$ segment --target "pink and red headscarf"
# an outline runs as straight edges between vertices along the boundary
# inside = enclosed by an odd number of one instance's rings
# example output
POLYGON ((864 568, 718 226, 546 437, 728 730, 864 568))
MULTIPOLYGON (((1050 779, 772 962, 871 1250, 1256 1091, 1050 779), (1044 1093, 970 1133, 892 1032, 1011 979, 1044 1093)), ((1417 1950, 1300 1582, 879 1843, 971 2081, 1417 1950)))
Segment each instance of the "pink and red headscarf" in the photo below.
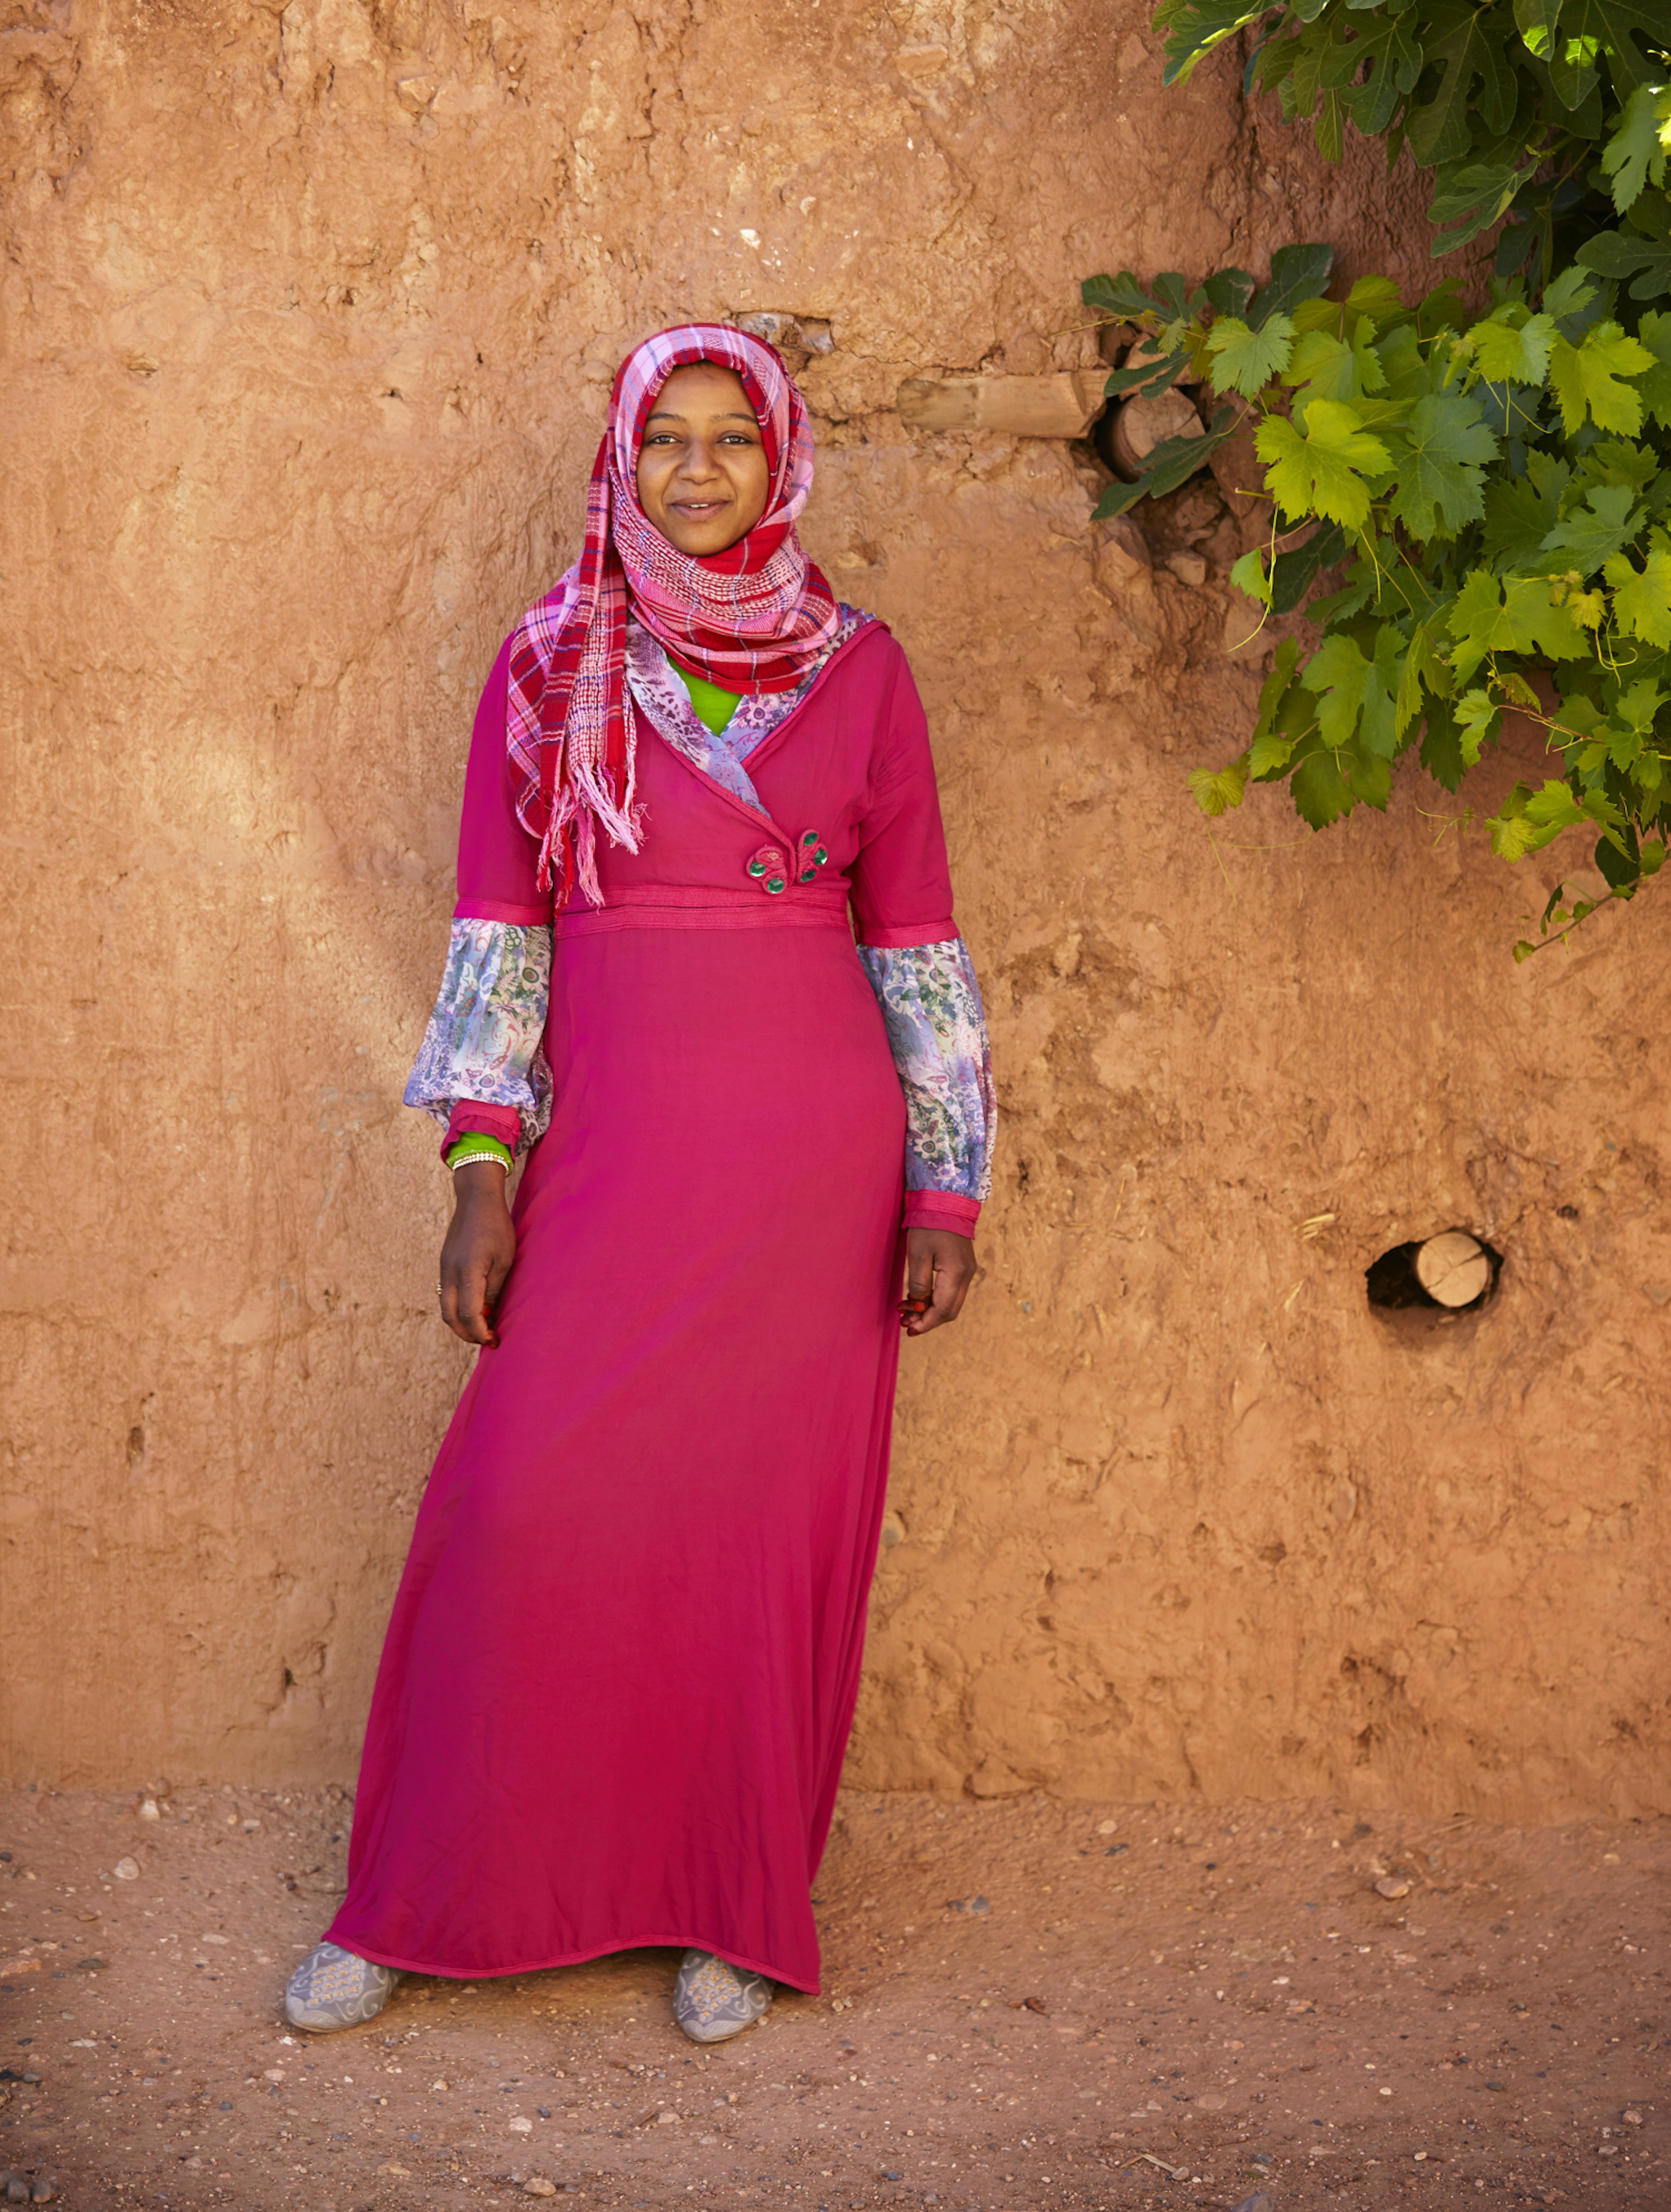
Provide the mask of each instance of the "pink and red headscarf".
POLYGON ((839 616, 829 583, 802 550, 795 528, 811 484, 814 448, 803 400, 775 349, 732 326, 701 324, 671 328, 641 343, 620 366, 587 493, 585 541, 579 561, 519 625, 511 642, 507 737, 511 762, 524 779, 517 797, 518 817, 540 843, 540 884, 562 905, 576 883, 592 904, 602 903, 596 868, 597 830, 634 853, 639 849, 634 725, 625 691, 624 644, 628 608, 672 655, 713 683, 732 691, 777 691, 796 685, 836 634, 839 616), (737 372, 759 422, 771 481, 767 507, 757 526, 727 551, 702 558, 681 554, 648 520, 636 498, 636 469, 647 419, 665 382, 675 368, 704 361, 737 372))

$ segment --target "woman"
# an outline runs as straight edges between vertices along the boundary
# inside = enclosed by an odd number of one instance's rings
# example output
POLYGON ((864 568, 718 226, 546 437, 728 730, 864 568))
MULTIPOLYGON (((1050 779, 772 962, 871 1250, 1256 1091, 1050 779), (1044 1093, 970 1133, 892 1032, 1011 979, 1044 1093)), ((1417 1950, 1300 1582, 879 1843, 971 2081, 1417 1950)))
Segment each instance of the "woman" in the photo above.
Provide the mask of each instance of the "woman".
POLYGON ((456 1198, 437 1287, 447 1325, 482 1347, 427 1490, 386 1644, 363 1755, 344 1905, 288 1990, 289 2020, 320 2032, 372 2019, 404 1971, 474 1978, 552 1967, 637 1946, 679 1948, 675 2017, 694 2040, 719 2041, 760 2017, 775 1980, 816 1991, 819 1958, 810 1905, 852 1717, 886 1471, 897 1344, 956 1318, 975 1268, 970 1235, 987 1187, 993 1100, 979 992, 955 925, 927 727, 903 654, 882 624, 837 603, 795 535, 813 471, 805 406, 773 349, 735 328, 692 325, 641 344, 619 371, 590 489, 582 557, 501 650, 478 710, 468 769, 447 974, 405 1097, 443 1121, 456 1198), (514 1153, 526 1160, 513 1212, 503 1196, 514 1153), (896 1316, 902 1210, 908 1293, 896 1316))

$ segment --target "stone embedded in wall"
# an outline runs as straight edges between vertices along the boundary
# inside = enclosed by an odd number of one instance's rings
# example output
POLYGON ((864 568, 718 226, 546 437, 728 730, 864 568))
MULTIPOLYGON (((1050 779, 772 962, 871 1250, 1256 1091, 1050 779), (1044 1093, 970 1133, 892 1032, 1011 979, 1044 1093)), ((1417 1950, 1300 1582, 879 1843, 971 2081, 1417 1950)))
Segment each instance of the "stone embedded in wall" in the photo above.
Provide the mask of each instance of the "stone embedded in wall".
POLYGON ((833 335, 829 323, 823 319, 779 311, 740 313, 732 319, 736 325, 764 340, 776 349, 793 376, 800 377, 811 358, 834 351, 833 335))

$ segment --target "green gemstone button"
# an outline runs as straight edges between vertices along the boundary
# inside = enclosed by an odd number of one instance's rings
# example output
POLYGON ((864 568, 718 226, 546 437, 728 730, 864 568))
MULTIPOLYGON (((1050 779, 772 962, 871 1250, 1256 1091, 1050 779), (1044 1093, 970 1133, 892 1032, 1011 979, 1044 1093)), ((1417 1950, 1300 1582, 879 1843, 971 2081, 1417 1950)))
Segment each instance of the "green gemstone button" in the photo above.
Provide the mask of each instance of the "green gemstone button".
POLYGON ((786 888, 786 879, 780 876, 774 876, 768 879, 764 887, 769 893, 775 895, 782 892, 786 888))

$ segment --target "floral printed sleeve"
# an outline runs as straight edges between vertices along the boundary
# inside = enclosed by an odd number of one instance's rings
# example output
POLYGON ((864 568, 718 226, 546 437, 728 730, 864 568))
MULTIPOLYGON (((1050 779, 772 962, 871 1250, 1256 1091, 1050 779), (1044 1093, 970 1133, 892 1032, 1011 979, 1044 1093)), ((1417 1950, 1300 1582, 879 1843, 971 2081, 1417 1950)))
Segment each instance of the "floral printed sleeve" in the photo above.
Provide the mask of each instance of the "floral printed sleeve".
POLYGON ((972 1230, 981 1203, 989 1194, 996 1115, 988 1040, 979 988, 967 948, 961 939, 895 949, 859 945, 858 953, 880 1005, 907 1103, 906 1224, 972 1230))
POLYGON ((403 1097, 406 1104, 426 1111, 444 1126, 461 1101, 512 1109, 520 1118, 520 1153, 543 1136, 550 1117, 553 1081, 541 1047, 548 1006, 553 933, 550 925, 522 926, 467 918, 453 921, 442 985, 403 1097))

